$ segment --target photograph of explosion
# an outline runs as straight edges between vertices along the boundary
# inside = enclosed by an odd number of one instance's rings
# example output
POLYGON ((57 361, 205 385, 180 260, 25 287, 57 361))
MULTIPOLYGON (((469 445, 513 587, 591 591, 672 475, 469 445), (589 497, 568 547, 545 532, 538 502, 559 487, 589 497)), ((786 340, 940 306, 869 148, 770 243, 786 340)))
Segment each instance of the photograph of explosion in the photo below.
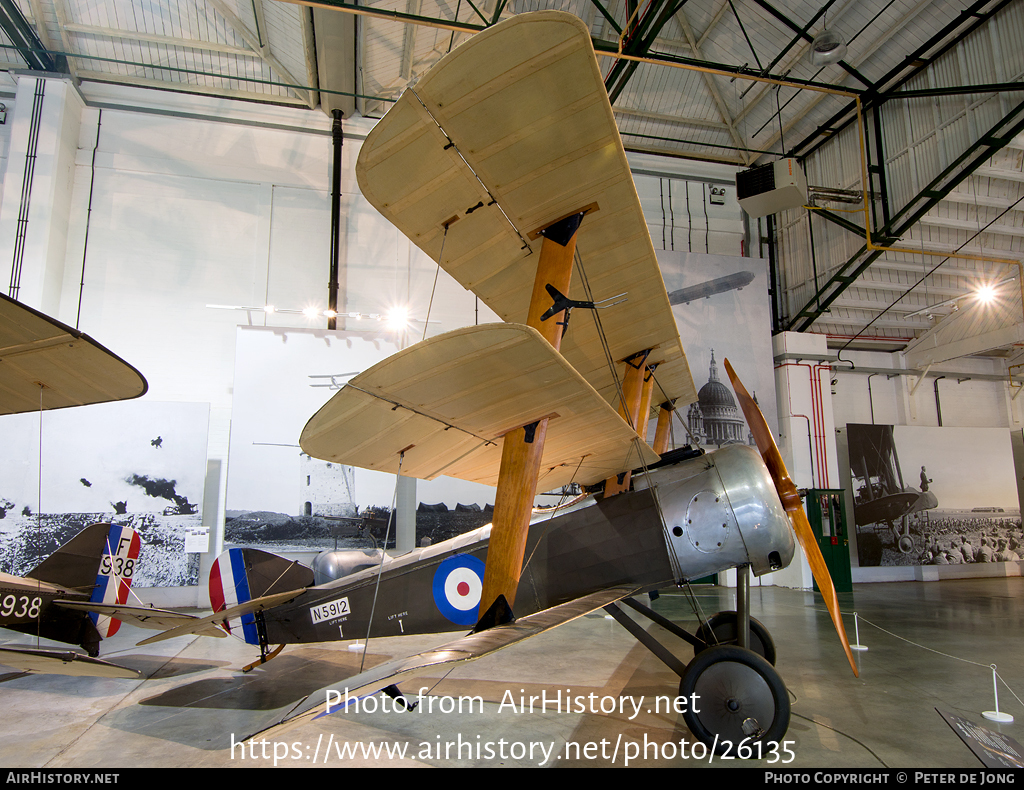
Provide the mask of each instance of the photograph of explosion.
POLYGON ((129 401, 32 414, 3 416, 4 443, 0 450, 0 569, 21 576, 90 523, 105 522, 129 525, 140 533, 142 545, 133 587, 187 587, 198 584, 199 555, 184 553, 185 529, 201 525, 209 417, 209 404, 129 401))

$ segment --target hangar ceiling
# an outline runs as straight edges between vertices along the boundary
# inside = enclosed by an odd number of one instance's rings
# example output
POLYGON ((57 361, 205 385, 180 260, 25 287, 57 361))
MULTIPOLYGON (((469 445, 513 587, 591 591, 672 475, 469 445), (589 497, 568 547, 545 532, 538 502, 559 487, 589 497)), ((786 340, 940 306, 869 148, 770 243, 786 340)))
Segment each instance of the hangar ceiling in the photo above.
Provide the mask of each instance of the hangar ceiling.
POLYGON ((778 278, 773 290, 777 328, 827 333, 834 345, 854 339, 891 350, 908 346, 932 360, 950 352, 1011 355, 1024 338, 1019 270, 1024 255, 1024 0, 645 0, 393 0, 363 4, 332 0, 308 4, 262 0, 0 0, 0 69, 69 72, 83 82, 98 81, 353 113, 377 118, 438 59, 475 32, 513 14, 554 7, 578 15, 590 29, 624 144, 630 150, 746 166, 786 155, 802 159, 811 186, 852 191, 851 204, 821 193, 809 209, 790 210, 759 221, 760 232, 776 238, 778 278), (846 41, 846 54, 837 64, 813 65, 812 40, 827 27, 846 41), (999 309, 973 308, 969 295, 980 281, 997 283, 1002 300, 999 309), (866 212, 861 194, 866 170, 869 195, 866 212))

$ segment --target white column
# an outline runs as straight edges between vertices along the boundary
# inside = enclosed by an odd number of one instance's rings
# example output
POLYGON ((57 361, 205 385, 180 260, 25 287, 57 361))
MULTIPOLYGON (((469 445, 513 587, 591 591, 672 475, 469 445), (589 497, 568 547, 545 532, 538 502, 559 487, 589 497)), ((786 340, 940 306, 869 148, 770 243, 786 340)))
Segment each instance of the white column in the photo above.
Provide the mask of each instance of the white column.
MULTIPOLYGON (((776 385, 780 435, 778 445, 789 474, 798 488, 847 488, 847 484, 840 479, 831 393, 831 377, 829 367, 820 361, 829 354, 824 335, 787 332, 773 337, 773 349, 776 360, 776 385)), ((806 559, 798 548, 797 556, 789 568, 771 575, 771 582, 783 586, 810 589, 813 585, 813 577, 806 559)))

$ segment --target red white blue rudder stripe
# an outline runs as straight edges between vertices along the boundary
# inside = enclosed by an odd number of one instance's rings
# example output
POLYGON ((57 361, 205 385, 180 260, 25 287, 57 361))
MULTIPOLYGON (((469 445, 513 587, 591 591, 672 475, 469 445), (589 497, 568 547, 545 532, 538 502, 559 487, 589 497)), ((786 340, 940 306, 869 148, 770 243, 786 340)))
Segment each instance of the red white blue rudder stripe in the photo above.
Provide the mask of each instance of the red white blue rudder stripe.
MULTIPOLYGON (((245 568, 244 550, 240 548, 231 548, 220 555, 214 562, 210 572, 209 587, 211 606, 215 613, 252 599, 250 587, 245 568)), ((229 633, 234 629, 240 629, 247 644, 260 645, 254 614, 245 614, 239 619, 225 621, 224 626, 229 633)))
MULTIPOLYGON (((98 568, 96 580, 90 601, 94 603, 113 604, 126 604, 135 569, 141 542, 138 534, 131 527, 111 524, 98 568)), ((89 614, 101 638, 107 638, 114 635, 119 629, 120 620, 95 613, 89 614)))
POLYGON ((478 611, 481 598, 485 565, 483 561, 474 556, 466 554, 457 554, 444 560, 435 571, 432 588, 434 600, 438 609, 445 618, 458 625, 475 625, 478 620, 478 611))

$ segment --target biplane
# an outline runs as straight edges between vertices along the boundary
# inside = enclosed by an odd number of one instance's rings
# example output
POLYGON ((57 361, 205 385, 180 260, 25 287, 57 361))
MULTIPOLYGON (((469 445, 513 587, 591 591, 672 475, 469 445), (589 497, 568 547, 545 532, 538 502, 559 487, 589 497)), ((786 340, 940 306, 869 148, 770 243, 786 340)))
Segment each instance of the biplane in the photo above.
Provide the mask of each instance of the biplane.
MULTIPOLYGON (((103 523, 87 526, 23 577, 0 572, 0 627, 82 647, 88 653, 35 646, 0 646, 0 664, 31 672, 126 678, 138 678, 139 672, 97 659, 100 641, 114 634, 124 618, 149 628, 167 628, 194 617, 126 603, 140 548, 139 535, 129 527, 103 523)), ((140 373, 89 336, 0 293, 0 416, 63 408, 141 397, 149 387, 140 373)))
MULTIPOLYGON (((317 586, 308 568, 256 549, 234 548, 219 557, 211 577, 212 623, 226 621, 269 659, 274 645, 461 630, 469 633, 430 652, 391 661, 336 684, 354 698, 383 690, 397 697, 401 680, 481 657, 596 610, 606 609, 680 674, 680 695, 699 694, 705 705, 686 714, 687 725, 703 741, 779 740, 789 724, 789 695, 770 662, 775 656, 769 633, 748 616, 747 580, 786 566, 794 557, 796 529, 855 672, 832 584, 785 466, 756 404, 734 377, 734 385, 760 450, 734 445, 710 454, 689 450, 666 453, 673 403, 695 400, 694 386, 587 29, 577 17, 559 11, 521 14, 477 34, 438 62, 384 116, 364 141, 355 169, 363 195, 431 258, 496 312, 505 323, 462 328, 415 344, 355 376, 310 419, 299 438, 304 452, 325 460, 425 479, 443 475, 496 486, 493 524, 317 586), (712 617, 696 637, 665 621, 634 597, 729 568, 741 568, 737 610, 712 617), (687 666, 624 615, 620 602, 675 631, 693 644, 698 656, 687 666), (577 483, 594 493, 539 516, 533 512, 535 493, 577 483), (651 413, 658 415, 653 448, 646 441, 651 413)), ((333 710, 329 694, 316 693, 295 707, 272 729, 275 734, 333 710)), ((186 625, 139 644, 191 632, 186 625)))
POLYGON ((904 554, 912 553, 915 547, 910 528, 910 516, 938 507, 937 497, 929 488, 929 480, 922 466, 920 489, 905 484, 895 444, 892 425, 854 425, 849 429, 849 447, 851 471, 856 489, 854 495, 854 509, 855 525, 860 526, 884 523, 892 532, 894 545, 904 554))

